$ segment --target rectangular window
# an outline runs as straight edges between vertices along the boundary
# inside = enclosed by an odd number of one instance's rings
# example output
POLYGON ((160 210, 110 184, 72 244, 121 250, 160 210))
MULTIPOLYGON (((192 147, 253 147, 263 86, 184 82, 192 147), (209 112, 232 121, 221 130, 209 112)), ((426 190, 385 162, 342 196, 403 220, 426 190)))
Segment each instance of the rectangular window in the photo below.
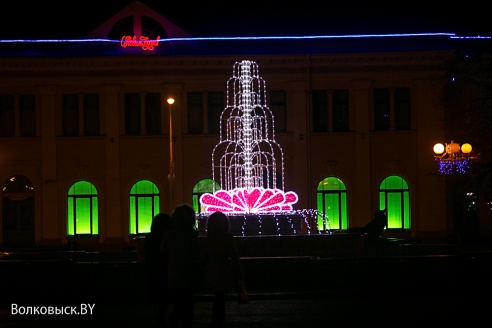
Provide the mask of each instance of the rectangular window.
POLYGON ((12 95, 0 95, 0 137, 13 137, 15 134, 15 117, 14 96, 12 95))
POLYGON ((328 111, 327 90, 312 90, 312 120, 313 132, 328 132, 328 111))
POLYGON ((35 95, 27 94, 29 95, 20 95, 19 99, 20 121, 20 137, 32 137, 36 136, 36 108, 35 95))
POLYGON ((146 93, 145 107, 145 111, 146 115, 145 114, 146 124, 146 131, 148 135, 161 135, 161 98, 160 93, 146 93))
POLYGON ((374 129, 377 131, 385 131, 389 130, 390 126, 390 96, 389 89, 385 88, 380 88, 378 89, 374 89, 374 129))
POLYGON ((285 132, 286 130, 286 91, 270 91, 270 103, 269 107, 272 112, 274 119, 275 123, 274 127, 275 131, 280 132, 285 132))
POLYGON ((78 94, 62 94, 62 110, 63 132, 63 136, 77 136, 79 131, 79 124, 78 101, 78 94))
POLYGON ((395 91, 395 130, 411 130, 411 93, 409 88, 397 88, 395 91))
POLYGON ((223 92, 210 92, 208 95, 208 129, 209 133, 218 134, 220 131, 220 119, 222 112, 224 109, 224 97, 223 92))
POLYGON ((83 103, 84 129, 84 135, 89 136, 96 136, 100 134, 100 125, 99 102, 99 94, 85 94, 83 99, 83 103))
POLYGON ((140 112, 141 104, 140 97, 139 93, 126 93, 124 97, 125 119, 125 129, 126 135, 140 135, 141 131, 141 126, 140 128, 141 121, 141 117, 140 112))
POLYGON ((193 134, 199 134, 203 132, 203 100, 201 92, 189 92, 187 95, 187 109, 188 129, 188 133, 193 134))
POLYGON ((0 137, 13 137, 15 134, 15 124, 14 95, 0 95, 0 137))
POLYGON ((337 89, 333 91, 333 130, 336 132, 344 132, 349 131, 349 90, 345 89, 337 89))

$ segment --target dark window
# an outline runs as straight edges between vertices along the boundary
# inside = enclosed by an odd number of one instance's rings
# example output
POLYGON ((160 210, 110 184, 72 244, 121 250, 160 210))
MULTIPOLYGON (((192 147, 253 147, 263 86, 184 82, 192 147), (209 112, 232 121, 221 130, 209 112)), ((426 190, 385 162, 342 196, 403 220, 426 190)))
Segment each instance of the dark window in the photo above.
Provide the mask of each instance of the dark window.
POLYGON ((124 36, 129 36, 133 37, 134 33, 133 18, 133 16, 128 16, 123 18, 114 24, 109 33, 108 38, 114 40, 120 40, 124 36))
POLYGON ((327 94, 327 90, 312 90, 312 124, 314 132, 328 132, 328 111, 327 94))
POLYGON ((161 98, 160 93, 147 93, 146 96, 145 106, 146 120, 146 129, 148 135, 161 135, 161 98))
POLYGON ((140 124, 141 120, 140 115, 140 105, 141 107, 140 95, 137 93, 125 93, 125 127, 126 135, 139 135, 141 131, 140 130, 140 124))
POLYGON ((62 94, 62 110, 63 132, 63 136, 77 136, 79 131, 79 125, 78 102, 78 94, 62 94))
POLYGON ((158 37, 162 38, 163 39, 167 38, 167 34, 163 27, 155 20, 154 19, 147 16, 142 16, 141 20, 142 28, 142 34, 152 40, 154 40, 158 37))
POLYGON ((10 137, 15 135, 15 126, 14 95, 0 95, 0 136, 5 137, 10 137))
POLYGON ((19 99, 20 119, 20 135, 23 137, 31 137, 36 136, 36 110, 35 95, 20 95, 19 99))
POLYGON ((409 88, 397 88, 395 91, 395 130, 411 130, 411 93, 409 88))
POLYGON ((85 94, 83 103, 84 109, 84 135, 91 136, 95 136, 99 135, 100 131, 99 103, 99 94, 85 94))
POLYGON ((390 124, 390 98, 389 89, 374 89, 374 129, 377 131, 385 131, 389 130, 390 124))
POLYGON ((202 133, 203 125, 203 100, 201 92, 189 92, 187 95, 187 106, 188 128, 188 133, 193 134, 197 134, 202 133))
POLYGON ((224 109, 224 99, 223 92, 210 92, 208 95, 208 127, 209 133, 220 133, 220 119, 222 112, 224 109))
POLYGON ((270 109, 272 112, 274 119, 274 127, 275 131, 280 132, 285 132, 286 130, 286 91, 272 91, 270 94, 270 109))
POLYGON ((349 131, 349 91, 345 89, 338 89, 333 91, 333 130, 336 132, 342 132, 349 131))
POLYGON ((13 137, 15 132, 15 126, 14 103, 14 95, 0 95, 0 136, 5 137, 13 137))

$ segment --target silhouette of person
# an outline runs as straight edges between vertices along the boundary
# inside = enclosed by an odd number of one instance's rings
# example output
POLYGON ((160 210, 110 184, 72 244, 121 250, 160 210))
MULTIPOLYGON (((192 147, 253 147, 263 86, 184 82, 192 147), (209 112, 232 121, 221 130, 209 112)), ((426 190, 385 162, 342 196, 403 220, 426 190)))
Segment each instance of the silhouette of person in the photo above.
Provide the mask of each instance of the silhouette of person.
POLYGON ((185 328, 192 327, 194 307, 194 299, 197 283, 197 272, 199 252, 198 233, 195 228, 196 222, 195 210, 188 204, 177 205, 171 215, 173 224, 173 228, 165 232, 161 246, 161 251, 165 254, 168 259, 167 273, 168 275, 168 290, 174 305, 169 314, 169 324, 171 328, 178 327, 185 328))
POLYGON ((157 303, 157 319, 156 321, 157 327, 166 327, 166 319, 169 302, 169 297, 167 289, 167 259, 165 255, 161 250, 161 245, 164 233, 172 227, 172 223, 171 216, 165 213, 159 213, 153 218, 149 234, 145 238, 144 248, 146 275, 147 273, 148 300, 153 303, 157 303))
POLYGON ((225 319, 226 303, 229 291, 237 291, 239 285, 243 283, 243 272, 242 267, 233 236, 229 231, 230 225, 228 217, 223 213, 218 211, 211 214, 207 220, 207 233, 201 246, 200 261, 203 272, 203 286, 206 291, 214 294, 214 301, 211 319, 210 323, 210 327, 217 328, 223 327, 225 319))

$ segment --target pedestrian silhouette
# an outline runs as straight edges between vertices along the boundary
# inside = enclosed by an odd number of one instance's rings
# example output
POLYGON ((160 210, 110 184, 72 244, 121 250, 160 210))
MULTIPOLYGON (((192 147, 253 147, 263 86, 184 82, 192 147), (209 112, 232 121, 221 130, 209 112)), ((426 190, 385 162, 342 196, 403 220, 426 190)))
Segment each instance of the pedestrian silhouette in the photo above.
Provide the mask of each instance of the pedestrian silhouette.
POLYGON ((221 212, 214 212, 207 218, 207 232, 205 237, 201 246, 200 261, 203 272, 203 286, 206 291, 214 294, 214 300, 212 314, 210 324, 210 328, 220 328, 224 326, 226 307, 226 302, 230 291, 237 292, 239 287, 244 286, 243 273, 242 267, 233 236, 229 231, 230 227, 228 216, 221 212))
POLYGON ((144 249, 148 292, 147 296, 149 301, 157 304, 157 314, 156 321, 157 327, 167 327, 166 319, 169 302, 169 294, 167 290, 167 257, 161 250, 161 245, 164 233, 172 227, 171 216, 165 213, 160 213, 155 215, 152 221, 150 232, 145 238, 144 249))
POLYGON ((174 305, 171 309, 169 316, 169 325, 173 328, 177 327, 184 328, 192 327, 194 307, 194 300, 197 284, 197 273, 199 252, 198 233, 195 228, 196 222, 195 210, 189 204, 181 204, 176 207, 171 215, 173 226, 170 230, 165 232, 161 246, 161 250, 168 259, 168 290, 174 305))

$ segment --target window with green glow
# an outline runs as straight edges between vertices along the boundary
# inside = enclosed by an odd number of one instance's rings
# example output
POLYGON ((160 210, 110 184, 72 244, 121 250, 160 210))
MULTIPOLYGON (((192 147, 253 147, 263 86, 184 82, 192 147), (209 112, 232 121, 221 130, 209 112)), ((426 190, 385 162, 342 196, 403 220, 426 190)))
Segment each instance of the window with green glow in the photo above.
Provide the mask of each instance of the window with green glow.
POLYGON ((388 225, 387 229, 410 229, 410 197, 408 183, 402 178, 398 176, 390 176, 385 178, 380 185, 379 192, 379 199, 380 209, 387 209, 388 225))
POLYGON ((327 177, 320 182, 317 189, 317 208, 318 212, 322 213, 329 219, 329 227, 327 222, 321 218, 318 218, 318 231, 330 229, 335 230, 348 228, 347 203, 347 194, 345 184, 339 178, 333 177, 327 177))
POLYGON ((67 235, 98 235, 98 197, 96 188, 90 182, 84 181, 79 181, 72 185, 68 192, 67 199, 68 199, 67 210, 67 235))
POLYGON ((160 208, 159 201, 160 203, 159 191, 156 185, 152 182, 148 180, 141 180, 134 184, 130 190, 129 203, 129 234, 140 234, 149 233, 153 217, 160 212, 160 208))
POLYGON ((193 188, 192 197, 192 205, 196 213, 201 213, 201 206, 199 201, 202 194, 207 193, 213 193, 221 189, 220 185, 215 181, 212 179, 207 178, 201 180, 195 184, 193 188))

